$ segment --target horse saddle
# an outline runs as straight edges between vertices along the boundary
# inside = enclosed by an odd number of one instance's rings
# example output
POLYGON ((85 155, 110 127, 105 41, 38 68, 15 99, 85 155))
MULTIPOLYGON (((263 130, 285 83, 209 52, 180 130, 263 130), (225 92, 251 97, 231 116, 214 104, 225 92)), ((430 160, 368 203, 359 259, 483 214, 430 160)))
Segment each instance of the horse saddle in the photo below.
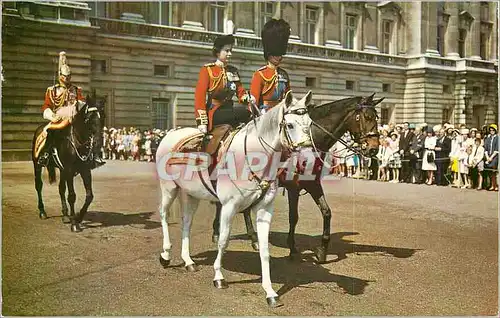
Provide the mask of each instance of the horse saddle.
MULTIPOLYGON (((221 156, 220 152, 225 150, 231 142, 237 130, 233 130, 232 126, 227 124, 215 126, 213 130, 207 135, 200 133, 190 136, 180 141, 173 149, 174 152, 181 152, 185 153, 196 152, 203 152, 209 154, 212 158, 212 163, 211 167, 213 167, 221 156)), ((168 162, 168 164, 186 164, 188 159, 180 158, 171 158, 168 162)))
POLYGON ((70 120, 65 119, 53 124, 52 122, 48 123, 43 129, 41 133, 37 136, 35 143, 35 146, 33 150, 33 155, 35 159, 39 159, 38 158, 41 152, 45 145, 47 137, 47 130, 60 130, 65 128, 70 124, 70 120))

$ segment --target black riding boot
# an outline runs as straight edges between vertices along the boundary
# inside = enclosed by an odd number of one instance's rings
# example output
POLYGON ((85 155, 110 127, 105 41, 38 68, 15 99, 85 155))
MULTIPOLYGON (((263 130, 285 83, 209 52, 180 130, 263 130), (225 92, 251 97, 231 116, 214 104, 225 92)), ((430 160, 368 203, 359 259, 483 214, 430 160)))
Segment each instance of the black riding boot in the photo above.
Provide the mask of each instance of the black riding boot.
POLYGON ((37 163, 42 166, 47 166, 50 158, 53 146, 53 142, 52 139, 53 139, 50 132, 46 132, 48 133, 46 139, 46 140, 43 151, 39 155, 37 163))

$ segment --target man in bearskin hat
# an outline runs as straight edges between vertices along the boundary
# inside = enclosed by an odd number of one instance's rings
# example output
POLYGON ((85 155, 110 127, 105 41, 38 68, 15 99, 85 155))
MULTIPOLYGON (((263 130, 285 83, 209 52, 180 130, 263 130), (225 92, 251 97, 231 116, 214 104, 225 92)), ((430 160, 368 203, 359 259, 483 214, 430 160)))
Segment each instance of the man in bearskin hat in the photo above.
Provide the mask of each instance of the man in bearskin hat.
MULTIPOLYGON (((43 118, 53 123, 59 123, 64 120, 71 122, 73 116, 76 114, 77 104, 86 102, 83 96, 81 87, 77 87, 71 83, 71 70, 67 62, 65 51, 59 53, 58 78, 59 83, 53 86, 48 87, 46 91, 44 103, 41 109, 43 113, 43 118)), ((42 165, 47 165, 50 154, 54 145, 53 137, 50 128, 47 132, 46 141, 43 152, 39 155, 38 163, 42 165)), ((101 158, 100 145, 93 148, 93 169, 106 163, 101 158)))
POLYGON ((288 74, 280 65, 286 52, 290 33, 290 25, 282 19, 271 19, 265 24, 261 33, 264 55, 267 64, 256 71, 253 75, 251 83, 251 95, 255 97, 258 106, 261 113, 263 113, 276 105, 283 99, 285 95, 290 89, 290 82, 288 74))
POLYGON ((252 99, 243 87, 237 68, 228 64, 232 55, 232 51, 235 41, 232 33, 233 27, 231 21, 228 26, 229 34, 221 35, 215 39, 212 51, 213 57, 217 58, 215 62, 206 64, 202 67, 199 73, 199 77, 195 92, 195 116, 198 128, 203 133, 208 133, 217 125, 226 124, 230 124, 234 126, 248 121, 250 117, 246 107, 234 104, 232 99, 236 95, 240 103, 249 103, 252 99))

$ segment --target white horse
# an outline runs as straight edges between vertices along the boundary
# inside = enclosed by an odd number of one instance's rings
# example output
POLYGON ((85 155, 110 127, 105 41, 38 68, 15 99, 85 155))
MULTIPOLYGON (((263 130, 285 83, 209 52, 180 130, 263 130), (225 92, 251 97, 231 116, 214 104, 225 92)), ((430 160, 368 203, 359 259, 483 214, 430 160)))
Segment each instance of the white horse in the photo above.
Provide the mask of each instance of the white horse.
POLYGON ((177 195, 181 193, 180 200, 183 219, 181 256, 188 271, 196 271, 197 267, 190 256, 189 247, 190 230, 193 216, 201 200, 220 201, 222 205, 218 246, 218 254, 214 264, 215 275, 214 286, 221 289, 228 287, 221 271, 222 256, 228 244, 233 215, 251 206, 255 212, 262 272, 262 286, 266 292, 267 302, 272 307, 281 306, 277 293, 273 290, 270 277, 268 237, 274 208, 273 205, 277 190, 275 159, 285 152, 295 152, 301 147, 311 147, 309 131, 311 120, 307 112, 307 108, 311 102, 312 94, 310 91, 300 100, 293 98, 292 93, 288 92, 282 102, 263 115, 248 123, 236 133, 225 155, 226 170, 220 160, 217 166, 218 173, 212 178, 216 184, 215 189, 210 181, 210 175, 206 168, 201 169, 193 164, 194 160, 189 164, 168 164, 176 145, 187 136, 199 134, 196 128, 182 128, 169 131, 161 142, 157 150, 157 170, 160 177, 162 200, 159 208, 163 232, 163 251, 160 256, 160 262, 165 267, 169 266, 171 246, 167 220, 168 210, 177 195), (252 164, 255 158, 260 159, 259 164, 252 164), (199 173, 192 173, 198 168, 199 173), (267 160, 272 156, 274 161, 267 160))

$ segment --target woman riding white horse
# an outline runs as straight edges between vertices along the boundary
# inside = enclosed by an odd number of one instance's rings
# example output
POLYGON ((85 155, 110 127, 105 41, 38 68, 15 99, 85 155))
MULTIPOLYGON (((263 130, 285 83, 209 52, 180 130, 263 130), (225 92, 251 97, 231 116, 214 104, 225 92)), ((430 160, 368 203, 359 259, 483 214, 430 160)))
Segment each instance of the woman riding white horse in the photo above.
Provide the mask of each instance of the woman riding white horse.
POLYGON ((197 268, 189 255, 189 238, 192 219, 200 200, 220 201, 222 205, 218 246, 218 254, 214 264, 215 275, 213 284, 218 288, 227 288, 221 269, 222 256, 227 246, 233 217, 236 213, 250 207, 256 212, 256 220, 262 271, 262 285, 266 293, 268 304, 273 307, 282 305, 277 294, 272 287, 270 276, 268 239, 273 210, 273 204, 277 191, 276 158, 280 158, 282 153, 296 151, 301 147, 311 147, 309 132, 311 121, 306 109, 311 103, 312 93, 310 92, 300 100, 294 99, 290 90, 282 102, 265 114, 250 122, 237 132, 227 150, 225 157, 210 176, 207 170, 194 165, 194 159, 188 164, 171 164, 169 160, 174 154, 177 145, 188 136, 199 134, 199 130, 194 128, 183 128, 169 131, 158 147, 156 159, 162 194, 160 212, 164 238, 160 261, 164 267, 168 266, 171 257, 170 253, 171 249, 167 219, 167 212, 177 195, 181 192, 180 200, 183 217, 182 248, 181 255, 189 272, 197 268), (215 188, 210 181, 210 177, 216 180, 215 188), (201 173, 191 173, 197 169, 202 169, 201 173), (261 161, 254 165, 252 158, 261 161))

